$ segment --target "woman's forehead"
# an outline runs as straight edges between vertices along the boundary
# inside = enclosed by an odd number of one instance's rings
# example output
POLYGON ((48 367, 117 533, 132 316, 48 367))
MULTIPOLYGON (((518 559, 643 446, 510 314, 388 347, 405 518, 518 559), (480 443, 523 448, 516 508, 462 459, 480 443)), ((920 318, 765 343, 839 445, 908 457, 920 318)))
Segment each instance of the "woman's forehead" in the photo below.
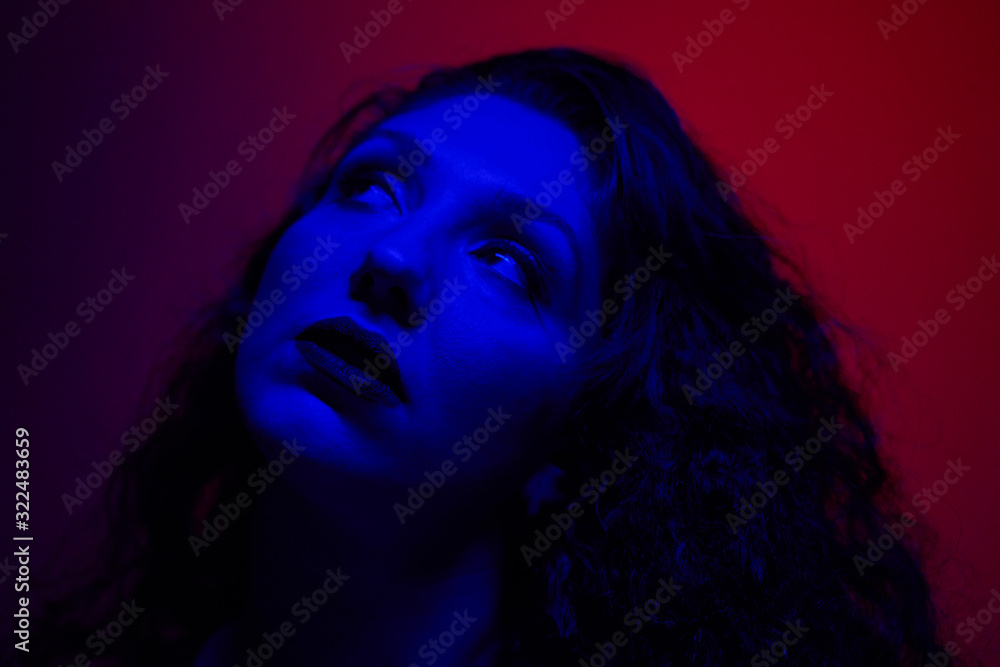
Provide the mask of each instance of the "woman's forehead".
POLYGON ((568 127, 551 117, 507 98, 494 94, 479 98, 474 95, 448 97, 389 118, 380 124, 372 136, 393 134, 394 167, 406 178, 414 177, 423 190, 476 189, 517 194, 523 198, 522 217, 529 220, 550 213, 567 221, 581 240, 593 237, 593 225, 588 205, 592 191, 591 182, 597 171, 587 157, 587 148, 568 127))
POLYGON ((560 171, 574 169, 571 160, 581 143, 568 128, 557 120, 516 102, 497 95, 480 98, 470 95, 445 98, 425 106, 387 119, 380 126, 413 135, 414 147, 429 156, 438 155, 455 164, 474 163, 507 173, 529 184, 533 181, 537 184, 557 178, 560 171))

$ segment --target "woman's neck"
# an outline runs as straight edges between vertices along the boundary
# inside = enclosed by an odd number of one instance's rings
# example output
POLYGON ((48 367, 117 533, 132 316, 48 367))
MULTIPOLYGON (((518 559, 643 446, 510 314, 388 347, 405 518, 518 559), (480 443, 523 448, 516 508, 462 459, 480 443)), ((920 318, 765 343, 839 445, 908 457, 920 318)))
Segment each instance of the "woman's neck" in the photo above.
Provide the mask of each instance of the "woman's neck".
POLYGON ((293 492, 276 485, 258 498, 252 542, 250 599, 239 617, 213 640, 221 665, 280 667, 289 665, 332 664, 345 667, 378 664, 448 667, 458 665, 491 666, 498 647, 496 617, 499 592, 499 539, 492 534, 422 549, 403 536, 395 516, 387 512, 390 521, 352 514, 348 520, 324 518, 293 492))

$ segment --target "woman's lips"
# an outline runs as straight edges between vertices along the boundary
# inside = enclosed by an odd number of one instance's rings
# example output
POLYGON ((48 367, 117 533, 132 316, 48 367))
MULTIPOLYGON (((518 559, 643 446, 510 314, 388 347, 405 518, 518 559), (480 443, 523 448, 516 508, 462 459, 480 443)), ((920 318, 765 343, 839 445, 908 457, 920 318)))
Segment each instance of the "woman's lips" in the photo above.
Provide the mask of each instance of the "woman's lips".
POLYGON ((395 406, 406 401, 398 364, 386 339, 376 332, 364 328, 348 316, 318 320, 295 337, 296 346, 305 359, 319 370, 363 398, 395 406))

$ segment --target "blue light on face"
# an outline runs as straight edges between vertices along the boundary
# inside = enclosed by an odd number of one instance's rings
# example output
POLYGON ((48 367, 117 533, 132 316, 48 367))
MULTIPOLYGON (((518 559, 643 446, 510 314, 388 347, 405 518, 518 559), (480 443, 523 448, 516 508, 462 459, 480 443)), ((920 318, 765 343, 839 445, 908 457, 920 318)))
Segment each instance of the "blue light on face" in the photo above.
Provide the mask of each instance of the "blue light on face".
POLYGON ((288 299, 238 348, 236 389, 247 423, 264 453, 276 451, 283 439, 298 437, 313 464, 299 467, 299 487, 316 502, 333 509, 346 499, 331 489, 331 478, 370 495, 373 505, 396 502, 398 493, 450 458, 460 469, 428 515, 488 511, 544 465, 580 383, 554 346, 599 298, 600 262, 585 201, 588 191, 584 181, 565 177, 581 141, 557 121, 496 95, 481 100, 474 112, 466 111, 459 128, 446 120, 460 102, 451 98, 389 118, 355 145, 340 162, 320 203, 287 230, 273 251, 258 290, 258 298, 280 289, 288 299), (454 455, 454 446, 479 429, 490 408, 513 416, 464 462, 454 455), (312 255, 319 239, 331 239, 337 247, 304 278, 287 272, 312 255), (525 209, 546 190, 553 195, 523 224, 525 209), (381 400, 390 392, 403 400, 381 400))

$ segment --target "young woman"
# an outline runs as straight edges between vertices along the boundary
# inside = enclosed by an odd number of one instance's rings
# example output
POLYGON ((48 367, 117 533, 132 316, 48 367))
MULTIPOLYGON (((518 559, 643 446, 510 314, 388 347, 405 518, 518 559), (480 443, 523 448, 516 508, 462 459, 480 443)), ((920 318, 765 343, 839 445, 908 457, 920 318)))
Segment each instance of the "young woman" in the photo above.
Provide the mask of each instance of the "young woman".
POLYGON ((920 664, 940 648, 934 607, 909 535, 872 562, 868 543, 901 522, 870 416, 845 378, 841 327, 825 318, 793 266, 765 241, 683 130, 672 108, 649 81, 623 66, 571 49, 515 53, 427 75, 413 89, 389 88, 359 103, 321 139, 292 210, 252 257, 243 281, 188 347, 167 391, 181 407, 119 470, 117 537, 85 606, 53 606, 50 619, 76 619, 77 635, 61 626, 60 660, 91 651, 83 641, 130 600, 141 609, 103 654, 142 665, 545 665, 920 664))

